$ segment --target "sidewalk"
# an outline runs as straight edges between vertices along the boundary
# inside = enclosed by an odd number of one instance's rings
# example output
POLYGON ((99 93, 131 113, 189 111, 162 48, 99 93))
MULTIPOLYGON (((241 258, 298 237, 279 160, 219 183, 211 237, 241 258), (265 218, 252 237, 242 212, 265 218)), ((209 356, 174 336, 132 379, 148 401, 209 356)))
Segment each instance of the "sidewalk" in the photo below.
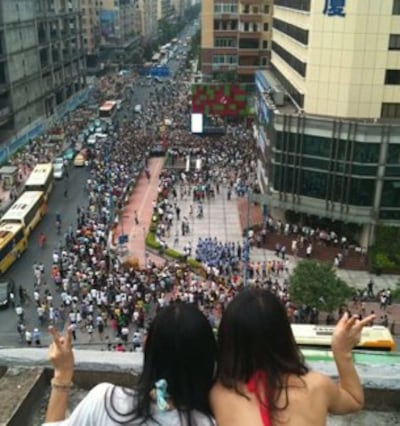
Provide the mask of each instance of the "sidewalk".
POLYGON ((147 257, 158 265, 164 264, 165 260, 158 256, 148 253, 145 249, 145 239, 151 224, 153 207, 152 202, 157 199, 158 193, 159 176, 163 168, 164 158, 156 157, 149 160, 148 165, 150 172, 150 182, 147 178, 144 172, 141 173, 129 201, 125 207, 120 222, 115 231, 114 241, 118 241, 118 237, 123 234, 128 235, 127 252, 126 258, 131 259, 136 259, 141 266, 145 265, 147 257), (139 221, 138 226, 135 222, 135 210, 139 221))

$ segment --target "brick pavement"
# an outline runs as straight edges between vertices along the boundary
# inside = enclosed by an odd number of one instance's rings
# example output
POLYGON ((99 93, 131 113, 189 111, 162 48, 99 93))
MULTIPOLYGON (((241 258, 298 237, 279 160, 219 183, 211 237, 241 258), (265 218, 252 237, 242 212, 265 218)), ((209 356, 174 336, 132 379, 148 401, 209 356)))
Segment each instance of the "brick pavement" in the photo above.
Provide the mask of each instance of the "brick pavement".
POLYGON ((126 205, 120 218, 120 222, 114 232, 114 241, 118 241, 118 236, 124 234, 128 235, 127 253, 124 256, 124 260, 130 260, 137 261, 142 267, 146 262, 146 256, 159 265, 165 263, 164 259, 145 250, 145 239, 150 227, 152 218, 152 204, 153 200, 157 199, 159 179, 160 174, 163 168, 164 158, 157 157, 149 160, 148 165, 150 172, 150 182, 147 178, 144 172, 140 174, 135 187, 126 205), (137 213, 139 224, 135 224, 135 210, 137 213))

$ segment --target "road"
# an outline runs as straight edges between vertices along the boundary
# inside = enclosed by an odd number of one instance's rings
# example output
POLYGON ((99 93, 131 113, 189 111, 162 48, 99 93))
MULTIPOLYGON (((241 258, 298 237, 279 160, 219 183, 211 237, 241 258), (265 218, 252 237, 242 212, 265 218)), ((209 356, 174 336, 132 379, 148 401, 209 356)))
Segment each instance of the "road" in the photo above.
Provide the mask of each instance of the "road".
MULTIPOLYGON (((29 305, 24 306, 27 329, 31 330, 35 327, 40 328, 37 318, 36 305, 33 300, 33 288, 34 284, 33 267, 34 262, 42 262, 45 266, 45 274, 48 287, 52 293, 56 307, 61 303, 59 293, 50 276, 52 252, 58 246, 64 230, 71 224, 76 230, 76 211, 78 206, 87 207, 87 198, 83 188, 89 174, 86 168, 77 168, 70 165, 69 177, 55 182, 55 187, 49 199, 48 212, 30 237, 28 249, 4 276, 7 278, 11 277, 18 287, 20 285, 26 288, 32 299, 29 305), (61 235, 57 235, 55 223, 58 211, 62 218, 62 230, 61 235), (47 243, 44 249, 39 249, 38 238, 41 231, 46 235, 47 243), (64 191, 68 187, 68 200, 64 196, 64 191)), ((17 330, 17 316, 14 310, 10 307, 0 311, 0 346, 7 347, 20 345, 17 330)), ((138 104, 144 105, 147 100, 150 92, 155 86, 160 87, 163 83, 152 82, 149 86, 140 86, 134 85, 134 92, 130 103, 131 107, 138 104)), ((175 76, 179 65, 176 59, 171 58, 167 65, 171 71, 171 77, 175 76)), ((195 34, 195 29, 191 27, 181 33, 179 38, 183 40, 188 36, 195 34)), ((49 344, 49 337, 45 327, 42 331, 42 344, 49 344)), ((125 111, 121 110, 119 116, 123 117, 125 111)), ((180 50, 185 49, 181 46, 180 50)))

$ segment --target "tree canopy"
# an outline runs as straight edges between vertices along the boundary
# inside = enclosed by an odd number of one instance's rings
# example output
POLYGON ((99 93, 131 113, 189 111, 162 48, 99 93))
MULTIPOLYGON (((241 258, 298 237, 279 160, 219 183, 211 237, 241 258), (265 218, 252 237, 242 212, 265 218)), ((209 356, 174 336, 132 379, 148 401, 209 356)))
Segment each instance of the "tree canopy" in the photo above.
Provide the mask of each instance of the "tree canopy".
POLYGON ((348 300, 352 294, 352 290, 345 281, 338 277, 335 271, 331 265, 327 263, 322 263, 312 260, 303 260, 298 263, 290 277, 289 282, 289 288, 291 300, 295 303, 301 304, 305 304, 311 307, 315 307, 321 311, 331 312, 338 308, 348 300))

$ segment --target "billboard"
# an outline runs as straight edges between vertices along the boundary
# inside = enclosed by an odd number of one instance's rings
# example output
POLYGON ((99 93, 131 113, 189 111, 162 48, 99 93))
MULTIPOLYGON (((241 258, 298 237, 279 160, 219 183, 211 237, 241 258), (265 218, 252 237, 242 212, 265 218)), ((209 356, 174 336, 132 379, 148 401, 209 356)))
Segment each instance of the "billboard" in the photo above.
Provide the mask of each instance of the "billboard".
POLYGON ((249 115, 250 109, 248 103, 248 99, 245 85, 234 83, 207 83, 203 84, 192 84, 192 113, 196 114, 197 113, 206 115, 229 116, 245 116, 249 115))
POLYGON ((118 19, 117 12, 113 10, 101 10, 99 14, 100 28, 101 36, 106 40, 116 37, 117 28, 118 24, 118 19))

